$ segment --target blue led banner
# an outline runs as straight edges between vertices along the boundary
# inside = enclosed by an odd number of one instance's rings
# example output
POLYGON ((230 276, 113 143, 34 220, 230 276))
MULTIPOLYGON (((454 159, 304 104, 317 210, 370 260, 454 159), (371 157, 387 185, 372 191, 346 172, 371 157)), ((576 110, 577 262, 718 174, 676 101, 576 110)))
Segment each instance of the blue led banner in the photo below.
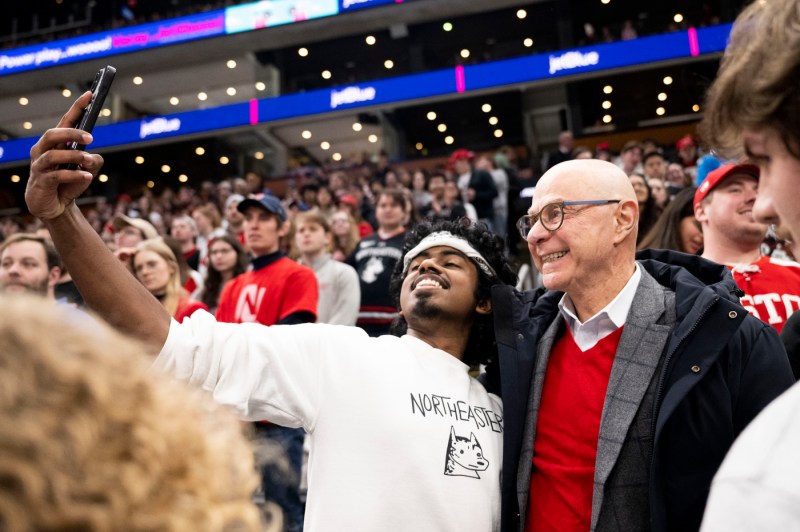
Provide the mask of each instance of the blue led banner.
POLYGON ((404 0, 263 0, 218 10, 120 29, 18 48, 0 52, 0 76, 109 56, 205 38, 254 30, 335 15, 345 12, 401 2, 404 0))
POLYGON ((436 71, 371 82, 343 86, 258 100, 258 122, 264 122, 350 109, 368 106, 409 100, 446 94, 456 93, 455 78, 451 69, 436 71))
POLYGON ((724 50, 727 45, 728 40, 732 27, 731 23, 696 29, 698 45, 698 54, 703 54, 719 52, 724 50))
POLYGON ((466 90, 472 90, 604 70, 650 63, 696 55, 691 53, 687 31, 673 33, 568 50, 564 50, 464 67, 464 86, 466 90))
POLYGON ((225 18, 223 9, 207 13, 172 19, 166 21, 135 26, 129 28, 99 33, 20 48, 0 52, 0 75, 5 75, 124 53, 143 50, 149 48, 221 35, 225 33, 225 18))
MULTIPOLYGON (((731 24, 717 26, 570 50, 566 50, 455 68, 280 96, 217 107, 95 127, 93 148, 128 145, 159 138, 180 136, 199 133, 212 133, 219 130, 299 117, 432 97, 591 72, 720 52, 724 49, 731 24)), ((0 143, 0 164, 26 160, 30 149, 39 137, 28 137, 0 143)))
MULTIPOLYGON (((100 149, 105 147, 125 145, 162 138, 175 137, 224 129, 246 125, 253 123, 251 110, 253 106, 249 101, 209 109, 190 111, 161 116, 122 122, 95 127, 93 131, 94 142, 90 146, 90 150, 100 149)), ((27 137, 0 143, 0 163, 29 159, 29 150, 39 137, 27 137)))

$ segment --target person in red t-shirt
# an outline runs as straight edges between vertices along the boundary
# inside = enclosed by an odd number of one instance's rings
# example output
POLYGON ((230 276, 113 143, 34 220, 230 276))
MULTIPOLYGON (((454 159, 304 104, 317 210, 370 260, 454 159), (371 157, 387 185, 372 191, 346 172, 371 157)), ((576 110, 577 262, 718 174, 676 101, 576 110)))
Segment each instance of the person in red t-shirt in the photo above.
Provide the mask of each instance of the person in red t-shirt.
POLYGON ((280 238, 287 234, 286 214, 276 197, 261 194, 257 199, 247 199, 239 203, 237 209, 245 215, 244 227, 247 244, 253 257, 250 271, 236 277, 226 285, 221 295, 216 317, 218 321, 238 323, 247 322, 256 322, 266 325, 316 322, 318 292, 316 279, 312 270, 288 259, 280 249, 280 238))
POLYGON ((774 327, 779 333, 789 316, 800 308, 800 264, 790 261, 773 259, 768 256, 762 256, 761 245, 767 233, 767 225, 754 220, 752 210, 758 194, 759 169, 752 165, 735 165, 727 164, 711 172, 696 191, 694 201, 696 218, 701 223, 704 236, 704 248, 703 257, 718 263, 727 265, 732 271, 737 284, 744 292, 740 302, 751 314, 774 327))
MULTIPOLYGON (((267 194, 260 194, 239 202, 237 208, 244 216, 243 228, 247 244, 253 257, 250 271, 236 277, 226 284, 220 296, 216 317, 218 321, 237 323, 256 322, 266 325, 311 323, 316 322, 318 287, 314 271, 289 259, 280 249, 280 239, 288 233, 287 215, 278 198, 267 194)), ((263 437, 279 444, 285 449, 296 476, 290 484, 274 466, 268 465, 262 469, 262 479, 266 496, 281 506, 287 518, 287 530, 302 530, 304 510, 299 493, 299 484, 304 434, 303 430, 284 427, 267 423, 256 423, 256 430, 263 437)))

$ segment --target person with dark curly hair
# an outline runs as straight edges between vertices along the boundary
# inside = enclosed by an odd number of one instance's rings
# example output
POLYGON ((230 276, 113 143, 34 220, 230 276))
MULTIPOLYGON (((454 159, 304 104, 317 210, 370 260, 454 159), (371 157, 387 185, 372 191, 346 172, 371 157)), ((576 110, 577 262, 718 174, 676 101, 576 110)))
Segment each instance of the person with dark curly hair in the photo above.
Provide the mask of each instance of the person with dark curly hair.
MULTIPOLYGON (((232 406, 244 420, 264 420, 304 429, 312 436, 305 531, 326 530, 439 531, 500 530, 500 491, 504 420, 501 401, 470 375, 467 361, 488 359, 492 351, 487 337, 481 345, 475 333, 492 310, 489 287, 513 282, 515 277, 502 252, 503 243, 480 226, 468 228, 446 223, 417 229, 411 235, 395 273, 403 282, 393 284, 406 334, 371 338, 360 328, 318 324, 267 327, 258 323, 218 323, 210 313, 199 311, 181 323, 171 319, 159 302, 130 276, 97 235, 74 202, 102 167, 101 156, 65 148, 71 140, 92 141, 87 134, 72 128, 92 94, 79 97, 55 129, 48 130, 34 148, 26 198, 31 213, 43 220, 88 305, 113 325, 161 348, 153 367, 208 390, 218 402, 232 406), (81 164, 79 171, 58 169, 64 162, 81 164)), ((246 297, 258 300, 260 294, 255 290, 246 297)))
MULTIPOLYGON (((472 243, 489 264, 503 264, 496 278, 485 275, 479 276, 474 295, 476 300, 490 300, 492 286, 500 284, 512 285, 516 284, 516 276, 510 268, 505 258, 502 240, 493 233, 488 231, 482 224, 467 225, 461 222, 440 221, 417 224, 406 238, 403 249, 403 255, 407 258, 423 240, 437 238, 439 233, 444 232, 472 243)), ((496 352, 494 331, 491 313, 478 313, 474 317, 465 351, 461 360, 466 364, 473 366, 490 362, 496 352)), ((402 285, 405 281, 404 267, 408 267, 407 260, 398 263, 393 273, 389 288, 390 293, 401 310, 399 315, 392 324, 391 333, 400 336, 408 333, 409 325, 406 319, 401 300, 402 285)), ((419 303, 423 312, 432 316, 443 310, 431 301, 423 299, 419 303)), ((420 255, 429 253, 423 250, 420 255)))

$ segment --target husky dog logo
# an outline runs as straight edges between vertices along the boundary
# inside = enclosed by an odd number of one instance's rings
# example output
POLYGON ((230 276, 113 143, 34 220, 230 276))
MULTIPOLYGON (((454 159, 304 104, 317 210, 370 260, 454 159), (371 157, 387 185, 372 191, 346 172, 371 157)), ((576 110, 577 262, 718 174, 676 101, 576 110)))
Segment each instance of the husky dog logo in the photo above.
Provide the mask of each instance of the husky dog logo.
POLYGON ((450 476, 464 476, 472 478, 480 478, 478 471, 484 471, 488 468, 489 462, 483 456, 481 446, 473 432, 469 438, 463 437, 456 435, 453 425, 451 431, 447 447, 446 460, 444 474, 450 476))
POLYGON ((379 257, 372 257, 367 262, 361 276, 362 279, 365 283, 370 284, 376 281, 379 275, 384 271, 384 267, 383 263, 379 257))

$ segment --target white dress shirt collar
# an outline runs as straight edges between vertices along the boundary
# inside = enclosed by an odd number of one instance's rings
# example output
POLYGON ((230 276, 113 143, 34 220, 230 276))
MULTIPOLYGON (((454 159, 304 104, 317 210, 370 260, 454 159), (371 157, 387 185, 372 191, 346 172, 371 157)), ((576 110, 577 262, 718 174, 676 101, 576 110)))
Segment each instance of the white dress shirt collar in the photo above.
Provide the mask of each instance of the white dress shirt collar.
POLYGON ((565 293, 558 305, 559 310, 564 317, 576 343, 582 351, 586 351, 595 345, 599 341, 615 331, 624 324, 641 278, 641 271, 639 265, 635 262, 635 269, 630 279, 613 300, 596 314, 583 323, 579 319, 575 310, 574 305, 569 296, 565 293))

